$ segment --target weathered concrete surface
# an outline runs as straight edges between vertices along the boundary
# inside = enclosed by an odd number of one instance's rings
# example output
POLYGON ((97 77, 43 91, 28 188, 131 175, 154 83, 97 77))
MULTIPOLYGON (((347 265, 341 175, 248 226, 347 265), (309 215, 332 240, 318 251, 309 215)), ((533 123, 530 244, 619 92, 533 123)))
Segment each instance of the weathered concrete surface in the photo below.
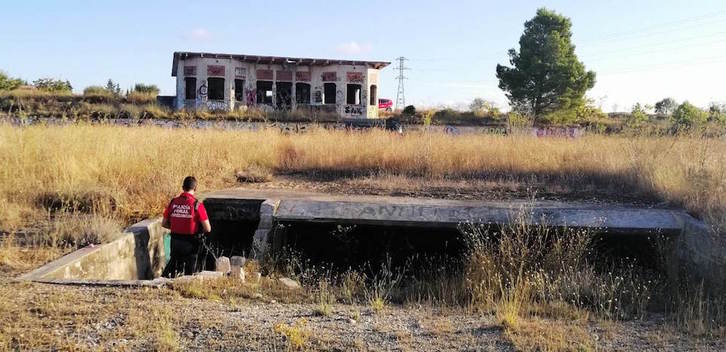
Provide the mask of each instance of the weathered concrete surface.
POLYGON ((145 220, 130 227, 115 240, 105 244, 85 247, 78 250, 22 276, 18 279, 60 283, 64 280, 147 280, 159 276, 165 264, 163 234, 167 231, 160 226, 161 218, 152 220, 145 220))
POLYGON ((296 221, 345 223, 390 226, 443 227, 455 227, 465 222, 502 225, 521 219, 531 225, 544 225, 556 227, 590 228, 609 233, 632 234, 658 233, 675 236, 682 232, 685 222, 695 220, 683 210, 629 207, 621 205, 598 204, 578 202, 528 201, 472 201, 373 196, 329 195, 317 193, 235 189, 211 193, 206 198, 215 200, 264 199, 277 204, 272 219, 276 222, 296 221))

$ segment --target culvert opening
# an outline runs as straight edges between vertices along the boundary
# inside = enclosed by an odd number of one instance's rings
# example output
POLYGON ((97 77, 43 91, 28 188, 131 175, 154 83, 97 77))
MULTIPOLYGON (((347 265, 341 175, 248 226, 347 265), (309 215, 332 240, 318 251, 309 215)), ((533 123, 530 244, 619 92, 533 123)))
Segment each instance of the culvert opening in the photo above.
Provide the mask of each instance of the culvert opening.
POLYGON ((203 270, 214 270, 216 257, 223 256, 239 256, 250 257, 254 233, 260 223, 260 207, 263 201, 259 200, 215 199, 207 199, 204 203, 207 210, 212 228, 212 232, 208 235, 200 249, 199 262, 203 270))
MULTIPOLYGON (((278 265, 289 265, 290 261, 328 268, 338 272, 349 270, 374 271, 384 265, 397 269, 410 271, 420 265, 449 265, 448 269, 463 270, 466 265, 465 261, 474 248, 473 238, 486 236, 487 245, 498 246, 504 232, 511 232, 496 225, 477 226, 439 227, 393 226, 345 223, 326 223, 298 221, 277 223, 274 231, 273 256, 278 265)), ((600 268, 607 268, 620 263, 634 263, 646 269, 660 271, 663 263, 662 250, 673 237, 643 232, 639 233, 618 234, 605 231, 579 230, 560 228, 549 228, 545 237, 543 250, 550 251, 552 246, 567 243, 567 236, 584 236, 588 242, 584 259, 600 268)), ((520 244, 536 246, 533 242, 540 234, 541 228, 531 227, 520 244)), ((431 268, 422 268, 428 272, 431 268)))

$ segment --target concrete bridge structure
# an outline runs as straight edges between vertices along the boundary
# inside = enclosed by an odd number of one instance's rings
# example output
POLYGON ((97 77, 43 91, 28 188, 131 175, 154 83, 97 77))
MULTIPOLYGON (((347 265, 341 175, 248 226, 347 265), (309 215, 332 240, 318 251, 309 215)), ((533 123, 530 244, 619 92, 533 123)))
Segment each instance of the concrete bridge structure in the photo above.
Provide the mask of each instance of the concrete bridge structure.
MULTIPOLYGON (((705 224, 682 210, 669 208, 652 208, 580 202, 530 201, 496 201, 428 199, 400 197, 338 195, 280 190, 253 190, 240 188, 209 193, 203 196, 213 228, 212 237, 216 236, 221 246, 247 256, 260 258, 279 247, 281 239, 275 228, 285 224, 322 224, 346 226, 366 226, 378 228, 413 229, 423 234, 429 231, 447 232, 455 235, 462 224, 505 226, 515 221, 523 222, 527 225, 589 230, 602 236, 632 238, 659 235, 678 239, 678 259, 685 265, 705 267, 717 256, 709 230, 705 224)), ((160 221, 156 219, 142 222, 129 228, 113 242, 81 249, 25 275, 20 279, 61 283, 112 283, 121 284, 153 279, 159 276, 168 255, 164 239, 166 231, 160 227, 160 221)))

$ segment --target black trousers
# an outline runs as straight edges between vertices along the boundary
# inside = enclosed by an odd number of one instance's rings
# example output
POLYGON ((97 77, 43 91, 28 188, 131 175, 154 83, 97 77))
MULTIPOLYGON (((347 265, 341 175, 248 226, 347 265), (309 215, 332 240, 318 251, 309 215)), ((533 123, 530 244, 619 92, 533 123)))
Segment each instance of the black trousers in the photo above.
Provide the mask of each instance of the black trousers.
POLYGON ((198 258, 200 243, 196 236, 190 235, 171 234, 171 241, 170 246, 171 248, 170 259, 162 274, 163 277, 171 278, 180 275, 180 274, 189 275, 197 272, 198 262, 197 264, 198 258))

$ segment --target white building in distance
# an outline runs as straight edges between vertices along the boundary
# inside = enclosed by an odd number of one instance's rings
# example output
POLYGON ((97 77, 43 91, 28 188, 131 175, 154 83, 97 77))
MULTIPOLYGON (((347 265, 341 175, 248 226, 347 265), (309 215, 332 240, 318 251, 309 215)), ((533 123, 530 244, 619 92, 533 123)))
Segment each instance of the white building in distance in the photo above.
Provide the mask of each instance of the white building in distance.
POLYGON ((298 109, 334 113, 346 118, 378 118, 378 97, 379 71, 391 62, 301 58, 191 52, 175 52, 173 56, 172 77, 176 77, 176 109, 200 109, 229 111, 251 107, 279 110, 293 110, 298 109))

